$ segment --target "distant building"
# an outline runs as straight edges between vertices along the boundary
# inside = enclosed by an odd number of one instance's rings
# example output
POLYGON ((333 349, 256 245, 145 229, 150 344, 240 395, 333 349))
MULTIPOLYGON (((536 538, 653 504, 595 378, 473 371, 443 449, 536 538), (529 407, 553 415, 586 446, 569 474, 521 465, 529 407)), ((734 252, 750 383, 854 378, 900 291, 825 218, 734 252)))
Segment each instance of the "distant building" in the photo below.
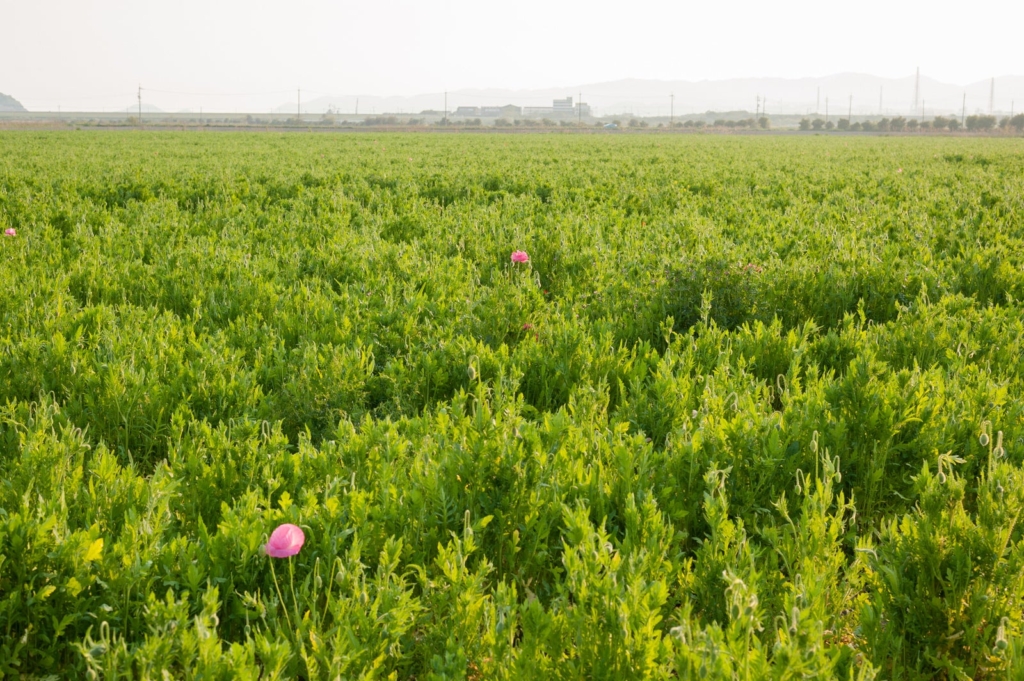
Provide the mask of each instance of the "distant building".
MULTIPOLYGON (((574 104, 572 96, 562 99, 554 99, 552 106, 540 107, 520 107, 509 104, 502 106, 459 106, 449 114, 454 117, 477 118, 477 117, 496 118, 544 117, 549 116, 560 118, 574 117, 579 115, 590 116, 591 112, 589 105, 582 103, 574 104)), ((424 114, 441 112, 421 112, 424 114)))
POLYGON ((561 99, 554 99, 551 107, 523 107, 523 116, 553 116, 561 118, 572 116, 591 116, 591 109, 589 105, 582 102, 574 105, 572 96, 561 99))
POLYGON ((522 115, 522 108, 510 104, 505 106, 483 107, 480 108, 480 116, 485 117, 497 117, 514 118, 522 115))

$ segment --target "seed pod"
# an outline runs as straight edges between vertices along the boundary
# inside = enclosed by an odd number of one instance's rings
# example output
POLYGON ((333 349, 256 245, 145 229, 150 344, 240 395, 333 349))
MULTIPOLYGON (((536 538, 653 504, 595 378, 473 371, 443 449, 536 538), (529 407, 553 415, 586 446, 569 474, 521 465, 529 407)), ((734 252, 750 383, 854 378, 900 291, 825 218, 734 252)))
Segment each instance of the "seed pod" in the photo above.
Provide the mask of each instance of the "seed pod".
POLYGON ((994 644, 995 651, 1002 652, 1006 650, 1008 646, 1005 627, 1008 617, 1003 617, 997 630, 996 638, 994 644))

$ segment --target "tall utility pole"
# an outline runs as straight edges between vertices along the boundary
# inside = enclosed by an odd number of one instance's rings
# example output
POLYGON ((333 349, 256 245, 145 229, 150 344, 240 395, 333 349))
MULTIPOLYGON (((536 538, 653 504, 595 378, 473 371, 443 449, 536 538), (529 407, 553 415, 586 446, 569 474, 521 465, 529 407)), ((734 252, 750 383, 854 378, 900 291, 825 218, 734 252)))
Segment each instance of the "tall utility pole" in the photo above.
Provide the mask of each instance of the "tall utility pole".
POLYGON ((994 114, 994 105, 995 85, 995 81, 994 76, 991 80, 990 88, 989 109, 989 113, 990 115, 994 114))
POLYGON ((141 84, 139 84, 137 98, 138 96, 138 122, 141 127, 142 121, 141 98, 141 84))
POLYGON ((756 116, 760 117, 760 95, 756 95, 756 105, 755 110, 756 116))
POLYGON ((914 100, 914 105, 913 110, 916 111, 920 100, 920 68, 918 67, 916 71, 915 81, 914 100))
POLYGON ((815 112, 816 116, 819 113, 820 109, 820 87, 818 87, 817 90, 817 98, 816 103, 815 112))

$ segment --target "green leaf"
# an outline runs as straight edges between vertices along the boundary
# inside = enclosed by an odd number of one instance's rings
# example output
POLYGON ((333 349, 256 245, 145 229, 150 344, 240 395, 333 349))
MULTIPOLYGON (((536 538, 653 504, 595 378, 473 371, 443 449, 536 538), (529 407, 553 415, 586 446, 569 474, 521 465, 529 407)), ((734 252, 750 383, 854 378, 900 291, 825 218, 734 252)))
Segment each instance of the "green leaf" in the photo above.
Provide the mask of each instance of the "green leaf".
POLYGON ((90 545, 83 560, 87 563, 93 562, 100 559, 102 555, 104 544, 103 538, 98 538, 90 544, 90 545))

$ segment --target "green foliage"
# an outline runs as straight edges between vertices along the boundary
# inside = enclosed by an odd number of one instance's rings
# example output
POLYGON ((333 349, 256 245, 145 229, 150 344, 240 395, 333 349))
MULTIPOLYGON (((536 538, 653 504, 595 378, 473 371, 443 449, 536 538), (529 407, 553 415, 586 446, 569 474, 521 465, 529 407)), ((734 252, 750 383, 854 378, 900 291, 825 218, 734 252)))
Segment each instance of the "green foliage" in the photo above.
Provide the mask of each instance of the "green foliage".
POLYGON ((0 678, 119 678, 726 679, 1017 678, 1022 662, 1024 443, 1024 315, 1024 179, 1020 139, 495 135, 281 136, 77 133, 0 134, 0 228, 18 231, 0 241, 0 633, 0 678), (302 527, 307 541, 298 555, 277 561, 260 553, 270 531, 285 521, 302 527), (530 263, 509 262, 516 249, 528 251, 530 263))
POLYGON ((965 126, 968 131, 988 131, 992 130, 996 127, 997 121, 996 117, 991 115, 971 115, 966 118, 965 126))

